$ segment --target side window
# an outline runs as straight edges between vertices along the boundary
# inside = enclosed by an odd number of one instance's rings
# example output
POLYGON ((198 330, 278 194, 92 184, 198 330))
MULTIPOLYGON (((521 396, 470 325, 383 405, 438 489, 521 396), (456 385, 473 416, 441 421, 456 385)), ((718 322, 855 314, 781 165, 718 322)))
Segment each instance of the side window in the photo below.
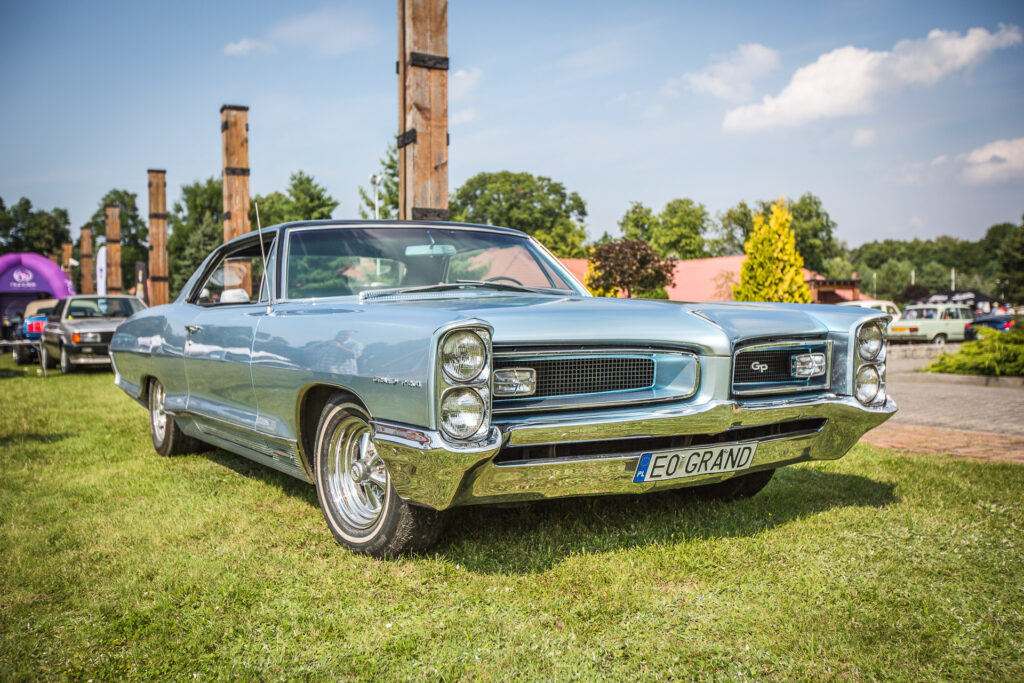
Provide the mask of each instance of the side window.
POLYGON ((942 319, 946 320, 955 319, 959 319, 959 311, 954 308, 950 308, 944 310, 942 314, 942 319))
MULTIPOLYGON (((213 306, 251 303, 254 299, 253 293, 256 292, 255 300, 266 300, 266 288, 263 284, 264 265, 259 242, 254 242, 223 253, 220 258, 199 286, 193 291, 189 302, 205 306, 213 306)), ((273 245, 268 239, 264 244, 264 248, 269 252, 273 245)))
POLYGON ((58 322, 60 319, 67 300, 62 300, 53 308, 47 316, 47 322, 58 322))

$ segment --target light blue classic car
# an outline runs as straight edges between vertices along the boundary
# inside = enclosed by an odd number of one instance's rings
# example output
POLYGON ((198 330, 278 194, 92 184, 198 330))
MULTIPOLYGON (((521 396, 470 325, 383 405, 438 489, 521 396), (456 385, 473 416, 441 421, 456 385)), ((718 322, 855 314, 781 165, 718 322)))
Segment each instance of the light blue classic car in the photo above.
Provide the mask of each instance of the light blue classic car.
POLYGON ((753 495, 766 485, 777 467, 802 461, 840 458, 868 431, 897 410, 885 391, 886 314, 862 308, 785 304, 691 303, 594 298, 548 251, 520 231, 467 224, 316 221, 285 224, 233 240, 212 252, 172 304, 138 312, 117 329, 110 347, 117 385, 149 410, 153 445, 163 456, 191 451, 199 441, 231 451, 314 484, 329 529, 343 546, 380 557, 428 546, 438 538, 445 510, 456 506, 606 494, 643 493, 693 486, 720 500, 753 495))

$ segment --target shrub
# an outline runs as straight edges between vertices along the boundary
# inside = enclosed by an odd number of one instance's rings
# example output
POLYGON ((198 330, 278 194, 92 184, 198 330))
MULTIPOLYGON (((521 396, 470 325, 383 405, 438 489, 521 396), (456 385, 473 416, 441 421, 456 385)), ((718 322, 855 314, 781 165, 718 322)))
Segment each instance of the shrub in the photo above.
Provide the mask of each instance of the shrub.
POLYGON ((981 326, 978 330, 978 340, 964 343, 956 354, 943 354, 925 369, 929 372, 938 372, 960 374, 974 374, 1004 376, 1024 376, 1024 330, 1018 328, 1008 332, 1002 332, 981 326))

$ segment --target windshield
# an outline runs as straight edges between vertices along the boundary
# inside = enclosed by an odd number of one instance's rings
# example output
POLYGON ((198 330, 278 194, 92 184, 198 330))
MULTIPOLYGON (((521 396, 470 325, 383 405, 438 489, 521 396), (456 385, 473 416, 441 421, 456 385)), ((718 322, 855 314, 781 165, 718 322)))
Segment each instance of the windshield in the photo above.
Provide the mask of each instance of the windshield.
POLYGON ((100 297, 94 298, 73 299, 68 303, 66 319, 99 318, 126 318, 143 309, 143 305, 136 297, 100 297))
POLYGON ((557 263, 529 240, 519 236, 479 231, 438 228, 371 228, 299 229, 291 232, 287 252, 286 298, 326 297, 359 294, 369 291, 428 287, 447 284, 471 288, 504 285, 507 289, 524 288, 555 292, 578 293, 577 286, 557 263))

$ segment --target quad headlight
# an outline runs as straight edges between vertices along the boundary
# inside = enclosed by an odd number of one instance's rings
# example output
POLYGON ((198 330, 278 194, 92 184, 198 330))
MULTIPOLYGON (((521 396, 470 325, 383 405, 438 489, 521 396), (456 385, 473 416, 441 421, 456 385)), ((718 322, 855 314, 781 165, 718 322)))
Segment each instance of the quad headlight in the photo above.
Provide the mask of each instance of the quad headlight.
POLYGON ((868 404, 875 400, 881 388, 881 377, 877 369, 872 365, 862 365, 857 372, 856 379, 856 394, 857 398, 861 403, 868 404))
POLYGON ((872 321, 862 324, 856 334, 856 351, 854 367, 854 395, 863 405, 877 405, 885 402, 886 398, 885 384, 886 368, 886 342, 884 329, 879 321, 872 321))
POLYGON ((446 377, 455 382, 468 382, 479 376, 487 361, 487 349, 485 343, 477 333, 469 330, 457 330, 447 334, 441 345, 441 364, 446 377))
POLYGON ((440 422, 442 430, 449 436, 458 439, 467 439, 478 432, 486 416, 486 407, 483 399, 478 392, 471 388, 463 387, 448 390, 442 397, 440 409, 440 422))
POLYGON ((858 332, 857 341, 858 353, 862 359, 866 361, 879 360, 884 360, 884 354, 885 340, 884 333, 881 328, 877 323, 869 323, 862 326, 858 332))
POLYGON ((491 397, 490 329, 482 325, 473 323, 447 331, 438 341, 436 378, 437 386, 437 424, 442 434, 449 440, 470 442, 486 437, 489 432, 491 397))

